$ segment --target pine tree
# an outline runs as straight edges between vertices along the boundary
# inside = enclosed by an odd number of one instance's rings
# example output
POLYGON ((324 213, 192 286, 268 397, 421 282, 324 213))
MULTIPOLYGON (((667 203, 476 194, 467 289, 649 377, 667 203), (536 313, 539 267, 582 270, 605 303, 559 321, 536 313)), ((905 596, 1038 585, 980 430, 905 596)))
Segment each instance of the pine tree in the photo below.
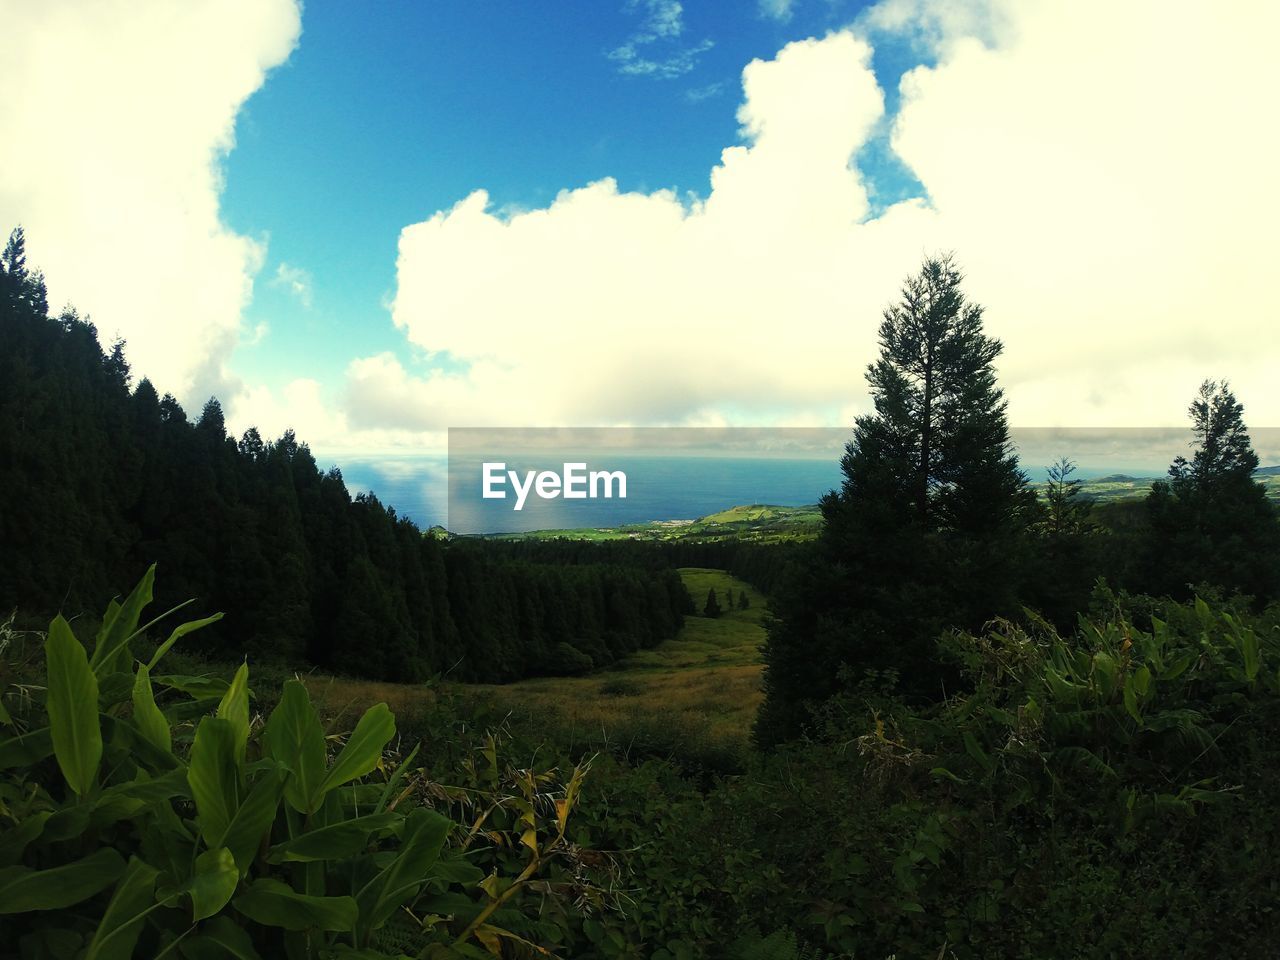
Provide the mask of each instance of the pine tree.
POLYGON ((1191 462, 1179 455, 1173 462, 1169 470, 1172 485, 1179 490, 1208 490, 1220 485, 1249 481, 1260 464, 1243 421, 1243 405, 1237 401, 1226 381, 1205 380, 1188 409, 1196 445, 1191 462))
POLYGON ((722 610, 717 597, 715 589, 710 588, 703 609, 703 616, 710 618, 717 618, 721 615, 722 610))
POLYGON ((739 595, 738 608, 741 610, 746 610, 750 606, 747 592, 744 588, 739 595))
POLYGON ((929 259, 903 286, 900 301, 885 310, 879 330, 880 356, 865 373, 875 411, 857 419, 842 461, 843 485, 822 499, 823 534, 788 586, 779 592, 766 646, 766 699, 756 734, 766 744, 797 735, 805 722, 807 701, 820 701, 837 691, 840 668, 896 672, 906 692, 937 697, 951 676, 937 661, 935 646, 939 633, 949 626, 979 627, 994 614, 1015 614, 1027 529, 1038 508, 1012 450, 1003 398, 993 367, 1003 345, 983 332, 983 307, 967 302, 960 288, 962 276, 951 257, 929 259))
POLYGON ((1194 447, 1191 460, 1179 455, 1170 466, 1168 480, 1155 483, 1146 501, 1149 530, 1145 546, 1141 588, 1184 599, 1201 583, 1252 597, 1260 603, 1280 597, 1280 521, 1262 486, 1253 476, 1259 462, 1243 419, 1243 409, 1225 381, 1204 381, 1189 407, 1194 447))

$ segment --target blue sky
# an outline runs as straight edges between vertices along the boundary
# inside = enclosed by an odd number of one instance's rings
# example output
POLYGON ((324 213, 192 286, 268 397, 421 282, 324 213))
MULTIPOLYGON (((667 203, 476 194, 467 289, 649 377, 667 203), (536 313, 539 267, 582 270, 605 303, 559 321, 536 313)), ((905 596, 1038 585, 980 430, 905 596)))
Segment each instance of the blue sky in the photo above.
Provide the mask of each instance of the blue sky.
MULTIPOLYGON (((850 23, 865 4, 833 0, 800 0, 781 18, 752 5, 690 0, 682 5, 680 34, 638 46, 639 53, 660 63, 706 48, 661 74, 630 74, 612 53, 645 30, 654 9, 618 2, 395 2, 358 5, 314 1, 303 10, 301 43, 242 109, 235 147, 225 164, 224 218, 238 233, 269 236, 270 255, 247 313, 247 326, 268 325, 260 343, 238 347, 232 369, 246 379, 278 386, 298 376, 340 379, 356 334, 365 352, 391 351, 410 364, 414 355, 385 308, 396 286, 396 247, 400 229, 485 188, 496 207, 546 207, 559 191, 613 176, 623 191, 708 194, 710 172, 725 147, 740 141, 735 111, 741 99, 740 72, 751 59, 771 57, 790 40, 825 34, 850 23), (308 306, 272 279, 280 263, 306 271, 311 290, 308 306)), ((863 152, 863 171, 878 189, 880 203, 922 193, 921 187, 880 138, 863 152)), ((901 45, 888 45, 872 59, 881 87, 893 98, 901 72, 914 62, 901 45)))
POLYGON ((0 88, 21 93, 0 100, 0 223, 25 226, 30 260, 45 269, 54 308, 70 303, 93 318, 105 344, 124 338, 133 369, 194 411, 216 394, 235 432, 255 424, 271 437, 290 427, 325 454, 368 457, 442 450, 444 428, 463 426, 847 426, 871 405, 862 373, 876 354, 880 313, 927 254, 954 251, 989 331, 1006 345, 997 367, 1015 427, 1179 426, 1201 379, 1229 378, 1253 426, 1280 423, 1274 224, 1280 220, 1280 126, 1264 123, 1280 73, 1270 39, 1280 32, 1280 5, 1188 0, 1172 18, 1163 0, 742 0, 594 0, 590 2, 251 0, 45 0, 6 7, 0 88))

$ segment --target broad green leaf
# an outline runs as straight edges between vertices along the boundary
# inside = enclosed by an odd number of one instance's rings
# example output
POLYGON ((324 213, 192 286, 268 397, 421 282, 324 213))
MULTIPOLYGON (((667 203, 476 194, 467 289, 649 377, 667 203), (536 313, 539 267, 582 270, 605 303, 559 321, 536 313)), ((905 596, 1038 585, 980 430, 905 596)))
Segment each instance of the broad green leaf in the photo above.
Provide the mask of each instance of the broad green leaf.
POLYGON ((1061 701, 1078 702, 1081 687, 1067 680, 1051 666, 1046 664, 1043 669, 1044 675, 1050 690, 1056 699, 1061 701))
POLYGON ((197 720, 212 713, 220 700, 220 696, 198 699, 184 699, 166 704, 161 710, 171 726, 175 726, 197 720))
POLYGON ((285 786, 285 796, 290 806, 302 813, 313 813, 312 800, 325 776, 325 751, 324 732, 305 686, 295 678, 284 683, 280 700, 267 722, 264 734, 264 741, 270 755, 289 769, 291 774, 285 786))
POLYGON ((1240 643, 1240 650, 1243 660, 1246 680, 1250 682, 1255 680, 1258 674, 1261 663, 1259 644, 1256 633, 1251 629, 1241 630, 1240 643))
POLYGON ((233 903, 236 909, 250 919, 261 924, 291 930, 315 929, 338 932, 350 931, 355 925, 359 911, 355 900, 349 896, 337 897, 306 896, 298 893, 280 881, 264 878, 253 882, 233 903))
POLYGON ((1194 663, 1196 658, 1194 654, 1189 653, 1175 659, 1175 660, 1168 665, 1167 669, 1159 675, 1159 679, 1164 680, 1171 680, 1175 679, 1184 673, 1194 663))
POLYGON ((31 911, 63 909, 87 899, 113 883, 126 867, 122 856, 111 848, 104 848, 87 857, 62 866, 43 870, 35 870, 18 866, 0 869, 0 914, 25 913, 31 911))
POLYGON ((192 902, 192 920, 198 921, 214 916, 231 900, 239 881, 240 873, 230 850, 224 847, 206 851, 196 858, 194 874, 187 890, 192 902))
POLYGON ((102 714, 99 718, 105 743, 110 743, 112 748, 127 752, 135 762, 155 773, 163 773, 186 768, 181 759, 172 752, 159 749, 143 736, 131 719, 102 714))
POLYGON ((360 910, 360 927, 363 934, 384 924, 399 907, 417 891, 427 878, 428 869, 438 860, 441 849, 453 824, 449 819, 431 810, 419 807, 410 814, 405 822, 403 839, 395 859, 368 882, 356 895, 360 910))
POLYGON ((100 677, 110 672, 125 669, 129 661, 128 652, 128 641, 135 634, 142 611, 152 600, 152 590, 155 573, 154 563, 119 608, 117 614, 99 635, 90 664, 95 674, 100 677))
POLYGON ((385 747, 395 734, 394 717, 384 702, 367 709, 318 788, 317 795, 312 796, 310 812, 314 811, 328 791, 367 774, 376 768, 385 747))
POLYGON ((132 695, 133 711, 133 721, 140 734, 160 750, 168 751, 172 749, 171 733, 168 721, 155 703, 148 667, 140 664, 137 669, 132 695))
POLYGON ((214 919, 202 926, 200 932, 186 939, 181 946, 182 953, 190 960, 257 960, 262 960, 261 956, 257 953, 248 934, 229 917, 223 916, 214 919))
POLYGON ((99 805, 121 799, 139 801, 145 805, 149 805, 162 803, 174 797, 188 795, 188 785, 185 770, 175 769, 156 776, 148 776, 141 772, 135 780, 115 785, 103 791, 98 800, 99 805))
POLYGON ((103 648, 120 613, 121 605, 118 599, 113 598, 109 602, 100 627, 95 637, 94 649, 103 648))
POLYGON ((236 757, 236 732, 231 722, 220 718, 205 718, 198 726, 190 754, 187 778, 197 810, 201 835, 210 848, 220 847, 239 806, 240 772, 236 757))
POLYGON ((1152 675, 1150 670, 1145 664, 1136 670, 1133 675, 1133 682, 1136 694, 1140 697, 1145 697, 1149 691, 1152 675))
POLYGON ((14 826, 5 831, 0 837, 0 866, 10 866, 20 860, 27 846, 42 834, 46 821, 52 816, 48 810, 27 814, 14 826))
POLYGON ((134 674, 129 671, 112 671, 98 675, 99 695, 99 712, 105 712, 129 699, 134 685, 134 674))
POLYGON ((47 679, 47 710, 54 751, 59 766, 70 787, 77 795, 84 796, 95 784, 102 753, 102 737, 98 719, 98 681, 90 668, 84 647, 75 637, 65 619, 59 614, 52 623, 46 643, 47 679))
POLYGON ((243 760, 249 732, 248 664, 243 662, 237 670, 231 683, 219 704, 216 715, 232 724, 236 732, 237 758, 243 760))
POLYGON ((367 846, 372 835, 394 825, 402 820, 403 816, 397 813, 381 813, 360 817, 311 830, 291 840, 275 845, 268 851, 267 858, 271 863, 290 862, 305 862, 343 859, 357 854, 367 846))
POLYGON ((264 837, 270 830, 276 816, 283 790, 284 771, 274 767, 260 776, 236 811, 224 834, 222 843, 230 849, 242 876, 246 874, 255 857, 264 837))
POLYGON ((152 679, 156 683, 198 699, 223 697, 229 688, 229 684, 225 679, 207 676, 179 675, 155 675, 152 679))
POLYGON ((47 726, 0 741, 0 770, 33 765, 45 759, 53 753, 53 743, 51 731, 47 726))
POLYGON ((84 960, 128 960, 132 958, 137 939, 147 915, 159 905, 154 901, 153 892, 158 871, 137 858, 131 858, 123 876, 120 880, 85 954, 84 960))
POLYGON ((154 670, 162 658, 177 641, 186 635, 218 621, 224 617, 221 612, 199 620, 184 623, 175 628, 168 637, 158 648, 147 665, 150 670, 154 670))
POLYGON ((1131 717, 1139 726, 1143 726, 1143 718, 1138 708, 1137 701, 1136 685, 1132 676, 1125 680, 1123 688, 1123 702, 1126 710, 1131 717))

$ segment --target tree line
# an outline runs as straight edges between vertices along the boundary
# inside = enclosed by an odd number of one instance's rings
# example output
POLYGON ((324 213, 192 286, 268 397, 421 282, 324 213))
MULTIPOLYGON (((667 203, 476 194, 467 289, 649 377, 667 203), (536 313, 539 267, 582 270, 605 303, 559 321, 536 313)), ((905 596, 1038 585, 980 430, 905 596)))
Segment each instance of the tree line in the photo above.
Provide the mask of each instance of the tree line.
POLYGON ((674 635, 692 604, 674 569, 602 562, 566 565, 491 551, 482 543, 451 543, 427 534, 371 494, 350 495, 338 468, 322 471, 308 447, 290 431, 271 442, 251 428, 237 441, 228 436, 221 405, 212 398, 193 421, 171 395, 161 396, 145 377, 133 385, 123 342, 103 351, 94 326, 71 310, 50 318, 43 277, 27 265, 22 230, 14 230, 0 260, 0 608, 34 616, 94 609, 155 562, 160 569, 158 602, 170 605, 195 597, 201 609, 228 612, 195 646, 209 656, 314 664, 360 676, 412 681, 442 672, 461 680, 495 681, 589 669, 674 635))

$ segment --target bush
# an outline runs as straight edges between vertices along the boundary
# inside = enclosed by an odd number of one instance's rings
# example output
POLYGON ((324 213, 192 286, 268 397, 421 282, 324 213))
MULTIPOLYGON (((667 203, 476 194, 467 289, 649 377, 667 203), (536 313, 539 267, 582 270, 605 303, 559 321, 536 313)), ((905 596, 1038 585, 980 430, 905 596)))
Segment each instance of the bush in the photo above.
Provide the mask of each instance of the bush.
POLYGON ((561 641, 554 646, 548 654, 545 663, 546 671, 550 674, 556 676, 579 676, 591 671, 595 665, 591 656, 568 643, 561 641))

